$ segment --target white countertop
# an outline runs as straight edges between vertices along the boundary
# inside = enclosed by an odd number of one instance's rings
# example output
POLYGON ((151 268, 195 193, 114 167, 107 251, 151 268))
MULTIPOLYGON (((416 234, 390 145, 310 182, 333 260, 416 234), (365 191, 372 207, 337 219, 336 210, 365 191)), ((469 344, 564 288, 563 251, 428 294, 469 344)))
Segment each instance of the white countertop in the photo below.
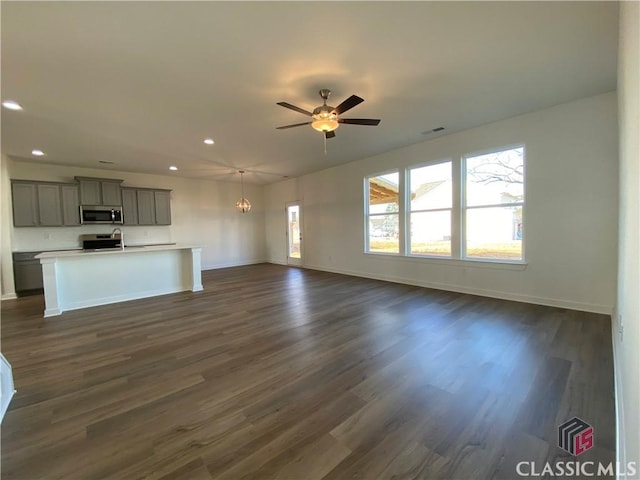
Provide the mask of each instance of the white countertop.
POLYGON ((197 246, 189 245, 172 244, 170 245, 158 245, 136 246, 130 246, 123 249, 119 248, 115 248, 91 250, 84 250, 80 249, 74 250, 65 250, 44 252, 36 256, 37 259, 86 256, 101 255, 118 255, 149 252, 159 251, 163 251, 202 248, 197 246))

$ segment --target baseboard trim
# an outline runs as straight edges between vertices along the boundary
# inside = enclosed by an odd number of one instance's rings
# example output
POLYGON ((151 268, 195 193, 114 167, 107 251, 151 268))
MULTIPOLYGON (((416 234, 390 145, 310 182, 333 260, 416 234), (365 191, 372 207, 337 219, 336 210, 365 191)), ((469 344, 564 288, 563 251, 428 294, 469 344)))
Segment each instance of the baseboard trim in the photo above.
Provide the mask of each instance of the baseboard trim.
POLYGON ((269 260, 267 263, 279 265, 285 266, 289 266, 289 264, 285 262, 284 262, 269 260))
MULTIPOLYGON (((618 332, 617 315, 613 314, 611 320, 613 357, 614 377, 614 392, 615 406, 616 428, 616 461, 618 465, 626 465, 625 433, 624 410, 624 401, 622 376, 621 363, 619 358, 620 352, 617 340, 618 332)), ((618 477, 619 480, 623 480, 627 478, 626 473, 621 473, 618 477)))
POLYGON ((203 265, 201 268, 202 271, 219 269, 226 268, 259 264, 264 263, 271 263, 266 260, 262 259, 258 259, 256 260, 252 260, 244 262, 232 262, 218 263, 210 265, 203 265))
POLYGON ((568 300, 539 297, 485 289, 462 286, 437 282, 419 281, 388 275, 374 275, 369 273, 339 269, 329 269, 322 266, 303 264, 302 268, 373 279, 422 287, 455 292, 527 303, 595 313, 611 315, 613 310, 612 306, 606 305, 581 303, 568 300))
POLYGON ((57 316, 67 311, 77 310, 92 307, 143 299, 187 291, 192 291, 192 284, 181 285, 177 284, 154 290, 149 290, 141 292, 131 293, 93 299, 90 301, 74 301, 68 302, 53 309, 46 309, 44 317, 57 316))
POLYGON ((1 301, 8 300, 16 299, 18 298, 16 293, 10 293, 6 294, 3 294, 0 298, 1 301))

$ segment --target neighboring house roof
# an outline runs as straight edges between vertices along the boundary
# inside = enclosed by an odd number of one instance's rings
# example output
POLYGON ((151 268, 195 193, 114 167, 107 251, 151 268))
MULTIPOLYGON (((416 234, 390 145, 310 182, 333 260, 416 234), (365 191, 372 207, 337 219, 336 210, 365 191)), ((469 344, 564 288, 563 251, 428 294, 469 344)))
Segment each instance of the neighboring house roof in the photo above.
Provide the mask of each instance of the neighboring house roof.
MULTIPOLYGON (((398 185, 379 177, 374 178, 370 178, 370 204, 374 205, 379 204, 383 204, 398 201, 398 185)), ((415 200, 427 194, 447 182, 443 180, 439 181, 425 183, 419 186, 417 190, 411 195, 411 200, 415 200)))
POLYGON ((501 198, 503 201, 503 203, 515 202, 519 202, 523 200, 523 196, 521 195, 514 195, 508 192, 505 192, 501 193, 501 198))
POLYGON ((398 202, 399 197, 398 194, 398 185, 388 181, 380 177, 376 177, 374 178, 370 178, 369 185, 370 204, 372 205, 383 204, 393 202, 398 202))
POLYGON ((411 200, 416 200, 432 191, 447 181, 443 180, 441 181, 437 181, 433 182, 425 183, 419 186, 417 190, 413 194, 412 192, 411 200))

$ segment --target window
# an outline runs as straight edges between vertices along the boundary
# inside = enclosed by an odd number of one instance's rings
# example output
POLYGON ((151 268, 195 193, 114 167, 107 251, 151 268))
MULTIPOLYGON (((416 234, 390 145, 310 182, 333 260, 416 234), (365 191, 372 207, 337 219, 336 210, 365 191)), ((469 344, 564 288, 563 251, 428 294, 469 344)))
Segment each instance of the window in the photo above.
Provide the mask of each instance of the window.
POLYGON ((400 230, 399 172, 395 171, 381 175, 371 176, 366 179, 367 197, 367 251, 375 253, 393 253, 398 254, 400 250, 399 234, 400 230))
POLYGON ((524 147, 518 147, 492 153, 465 157, 464 162, 466 180, 464 194, 465 200, 464 205, 465 237, 463 258, 514 260, 522 260, 523 211, 524 201, 524 147))
POLYGON ((458 159, 437 161, 365 177, 365 253, 390 254, 414 257, 418 256, 509 263, 518 263, 524 260, 523 240, 524 228, 523 213, 525 202, 525 147, 520 145, 489 152, 466 155, 458 159))
POLYGON ((410 230, 409 252, 413 255, 451 256, 452 188, 452 178, 451 161, 437 164, 409 169, 410 204, 408 225, 410 230))

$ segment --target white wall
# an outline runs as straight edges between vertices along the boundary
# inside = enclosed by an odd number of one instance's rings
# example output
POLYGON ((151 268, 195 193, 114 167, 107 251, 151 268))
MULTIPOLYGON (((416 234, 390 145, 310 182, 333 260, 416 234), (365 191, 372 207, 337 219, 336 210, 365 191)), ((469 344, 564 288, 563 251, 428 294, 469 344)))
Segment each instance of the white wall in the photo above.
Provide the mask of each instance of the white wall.
MULTIPOLYGON (((127 244, 141 244, 174 242, 202 246, 202 265, 204 269, 261 262, 265 260, 264 233, 263 186, 245 185, 245 193, 252 203, 252 211, 242 215, 234 206, 240 195, 240 184, 190 179, 168 175, 152 175, 53 165, 9 159, 9 174, 12 179, 71 182, 75 176, 82 176, 124 179, 123 186, 172 189, 171 202, 172 226, 123 226, 127 244)), ((52 250, 80 246, 79 234, 111 232, 109 224, 74 227, 22 228, 11 227, 11 246, 13 251, 34 251, 42 249, 52 250)), ((6 203, 10 196, 2 198, 6 203)))
POLYGON ((16 297, 14 285, 13 265, 11 243, 11 220, 10 185, 8 167, 9 159, 4 155, 0 155, 0 286, 1 298, 4 300, 16 297))
MULTIPOLYGON (((287 249, 286 240, 287 224, 285 210, 286 203, 296 201, 302 201, 302 196, 298 191, 298 183, 297 179, 290 179, 265 187, 265 201, 268 208, 265 213, 266 254, 269 262, 274 263, 283 264, 287 264, 287 249)), ((306 218, 302 218, 303 226, 306 218)))
POLYGON ((267 186, 265 196, 267 203, 267 254, 269 261, 282 262, 281 248, 285 245, 285 227, 269 228, 270 222, 282 212, 284 201, 299 191, 303 209, 304 266, 314 268, 419 285, 591 311, 611 313, 615 300, 617 240, 617 95, 613 92, 543 110, 446 136, 298 178, 295 185, 290 181, 267 186), (526 267, 503 266, 459 261, 414 259, 364 254, 363 179, 365 175, 446 158, 457 160, 465 154, 519 144, 526 145, 527 195, 525 217, 526 267))
POLYGON ((620 148, 620 196, 617 316, 614 317, 613 331, 616 373, 616 392, 618 423, 618 457, 622 463, 633 461, 640 467, 640 300, 640 152, 639 137, 640 97, 639 93, 640 77, 640 25, 640 2, 620 2, 620 33, 618 71, 620 148))

